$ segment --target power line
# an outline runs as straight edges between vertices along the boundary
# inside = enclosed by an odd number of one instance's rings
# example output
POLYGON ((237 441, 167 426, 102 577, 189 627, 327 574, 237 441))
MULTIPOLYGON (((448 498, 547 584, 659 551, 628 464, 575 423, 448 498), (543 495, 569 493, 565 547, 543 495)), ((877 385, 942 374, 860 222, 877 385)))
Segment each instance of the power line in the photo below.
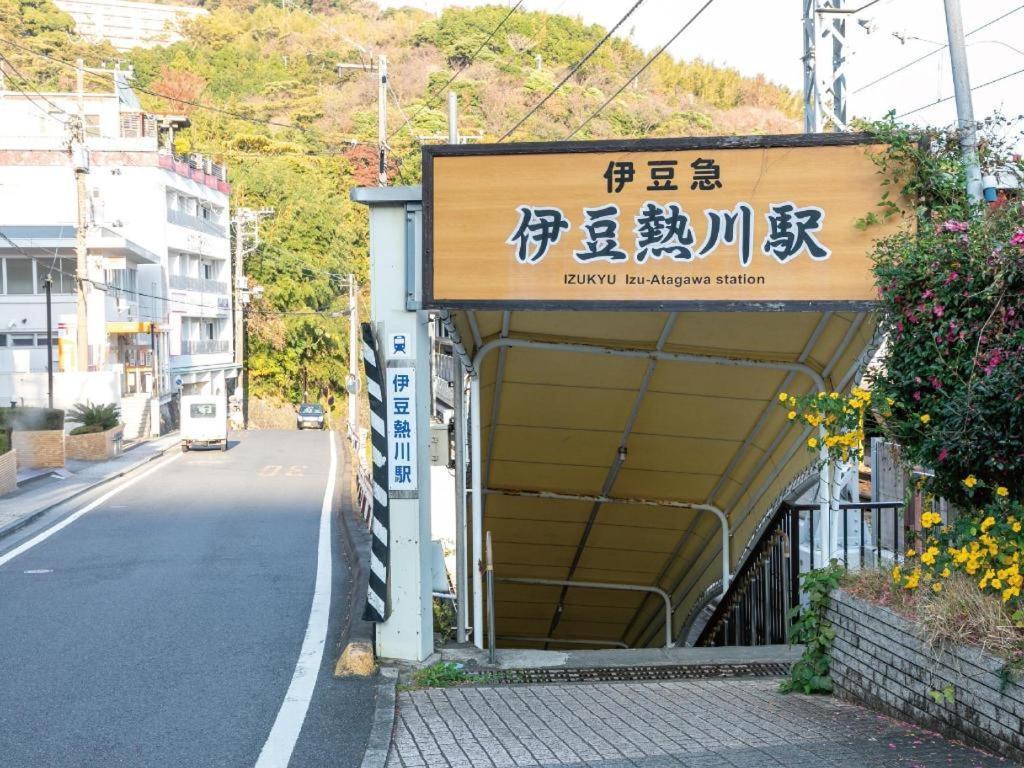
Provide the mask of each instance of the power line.
POLYGON ((655 61, 690 25, 694 23, 697 19, 715 0, 708 0, 681 26, 671 38, 653 54, 646 61, 632 76, 565 138, 569 139, 573 137, 596 117, 611 103, 655 61))
POLYGON ((446 90, 456 79, 472 65, 476 58, 515 12, 522 6, 524 0, 519 0, 501 20, 480 45, 470 56, 468 62, 451 76, 444 84, 429 94, 422 105, 395 130, 387 138, 388 142, 407 126, 422 112, 430 106, 435 98, 446 90))
MULTIPOLYGON (((970 90, 973 92, 1021 74, 1024 74, 1024 69, 1019 70, 1003 75, 974 87, 970 90)), ((953 99, 955 95, 952 95, 939 99, 934 102, 920 106, 914 109, 899 114, 895 116, 898 119, 953 99)))
POLYGON ((593 46, 570 70, 557 85, 556 85, 514 125, 497 140, 499 144, 509 137, 535 113, 572 77, 586 64, 589 60, 611 37, 618 28, 642 5, 645 0, 637 0, 610 30, 606 33, 604 37, 593 46))
MULTIPOLYGON (((226 115, 241 120, 256 124, 296 130, 319 139, 322 138, 318 132, 300 125, 280 122, 252 117, 239 112, 170 95, 148 89, 132 83, 131 88, 135 91, 176 103, 188 105, 200 109, 226 115)), ((69 68, 77 70, 77 65, 73 63, 33 49, 5 38, 0 38, 0 43, 6 43, 39 57, 44 58, 69 68)), ((107 78, 86 71, 87 75, 92 77, 93 81, 97 83, 107 84, 107 78)))
MULTIPOLYGON (((948 48, 948 44, 943 44, 931 51, 893 70, 854 90, 852 93, 857 94, 875 85, 948 48)), ((964 37, 968 37, 996 23, 1021 10, 1024 9, 1024 5, 1020 5, 966 33, 964 37)))
MULTIPOLYGON (((28 253, 4 232, 0 229, 0 237, 8 243, 23 256, 44 267, 47 271, 47 275, 59 274, 77 281, 87 282, 97 288, 104 291, 110 290, 116 292, 163 301, 167 303, 184 305, 203 310, 209 309, 215 306, 211 304, 199 304, 181 299, 177 299, 145 293, 113 285, 104 281, 100 281, 85 277, 80 277, 75 273, 68 272, 57 267, 51 262, 48 266, 44 258, 28 253)), ((58 258, 55 253, 54 262, 58 258)))
MULTIPOLYGON (((46 96, 31 86, 30 80, 21 73, 6 56, 0 53, 0 60, 25 83, 25 86, 55 110, 70 117, 70 113, 57 105, 46 96)), ((64 122, 37 104, 31 96, 17 84, 12 82, 16 90, 23 94, 32 104, 49 117, 59 122, 64 122)))

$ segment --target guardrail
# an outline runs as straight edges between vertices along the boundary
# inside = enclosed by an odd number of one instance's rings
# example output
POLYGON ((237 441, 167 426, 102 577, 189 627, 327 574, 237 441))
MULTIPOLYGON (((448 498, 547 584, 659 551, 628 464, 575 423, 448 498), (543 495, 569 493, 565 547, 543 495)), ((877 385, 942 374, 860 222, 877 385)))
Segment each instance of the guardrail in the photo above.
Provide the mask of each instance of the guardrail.
POLYGON ((168 277, 168 281, 171 288, 201 292, 219 294, 228 294, 228 287, 227 283, 215 280, 185 275, 173 274, 168 277))
POLYGON ((207 219, 187 213, 183 211, 172 209, 167 209, 167 221, 173 224, 198 230, 208 234, 215 235, 221 237, 227 237, 226 228, 207 219))

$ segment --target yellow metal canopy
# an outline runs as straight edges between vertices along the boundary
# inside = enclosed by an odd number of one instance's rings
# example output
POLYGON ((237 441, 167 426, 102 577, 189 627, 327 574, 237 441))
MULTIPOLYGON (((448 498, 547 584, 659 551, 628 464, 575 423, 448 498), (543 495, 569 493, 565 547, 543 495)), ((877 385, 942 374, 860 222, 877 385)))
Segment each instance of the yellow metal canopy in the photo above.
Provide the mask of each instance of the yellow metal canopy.
POLYGON ((129 321, 112 321, 106 323, 106 332, 113 335, 130 334, 149 333, 153 323, 146 321, 133 322, 129 321))
MULTIPOLYGON (((669 593, 674 607, 673 633, 677 638, 706 591, 715 595, 721 575, 721 524, 714 513, 671 505, 681 503, 719 507, 729 521, 732 572, 760 523, 783 497, 811 478, 814 458, 805 447, 807 432, 790 422, 777 402, 779 392, 805 393, 819 386, 840 391, 855 383, 875 335, 874 317, 864 312, 646 312, 462 311, 451 315, 470 357, 489 344, 479 363, 481 395, 483 529, 493 536, 496 576, 619 583, 658 587, 669 593)), ((498 582, 495 613, 499 646, 529 646, 537 643, 499 638, 549 637, 642 646, 663 644, 664 609, 660 598, 637 593, 498 582)))

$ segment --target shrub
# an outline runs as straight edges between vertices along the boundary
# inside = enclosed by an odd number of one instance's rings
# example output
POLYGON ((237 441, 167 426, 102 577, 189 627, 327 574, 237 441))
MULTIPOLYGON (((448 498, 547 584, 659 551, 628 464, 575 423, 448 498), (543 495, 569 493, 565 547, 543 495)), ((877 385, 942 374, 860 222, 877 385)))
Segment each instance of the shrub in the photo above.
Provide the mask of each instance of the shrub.
POLYGON ((94 404, 90 402, 78 404, 68 411, 67 418, 69 422, 82 424, 71 434, 84 434, 83 428, 96 427, 93 431, 106 431, 119 425, 120 412, 118 406, 114 404, 94 404))
POLYGON ((38 407, 7 407, 0 409, 0 429, 4 428, 21 431, 33 431, 64 430, 64 410, 38 407))
POLYGON ((10 434, 6 429, 0 428, 0 455, 4 455, 11 450, 10 438, 10 434))
POLYGON ((71 430, 69 434, 72 435, 80 435, 97 433, 106 431, 107 428, 99 424, 92 424, 90 425, 85 425, 77 427, 71 430))

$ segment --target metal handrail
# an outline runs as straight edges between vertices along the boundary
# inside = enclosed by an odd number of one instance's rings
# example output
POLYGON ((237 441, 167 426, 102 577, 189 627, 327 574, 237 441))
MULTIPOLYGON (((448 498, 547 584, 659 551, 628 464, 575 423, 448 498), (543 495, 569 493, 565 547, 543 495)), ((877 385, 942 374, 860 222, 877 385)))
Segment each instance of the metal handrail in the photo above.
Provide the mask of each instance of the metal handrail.
MULTIPOLYGON (((486 595, 488 608, 487 627, 490 662, 494 662, 495 619, 494 612, 494 582, 553 586, 576 587, 590 589, 604 589, 618 591, 630 591, 650 593, 659 595, 665 603, 665 648, 672 647, 672 618, 673 612, 670 597, 665 591, 657 587, 628 584, 519 577, 496 577, 494 571, 492 537, 488 530, 485 535, 486 544, 484 570, 486 595)), ((549 642, 564 642, 559 638, 551 638, 549 642)))
POLYGON ((566 639, 554 637, 522 636, 523 635, 503 635, 495 637, 496 639, 525 642, 554 643, 574 645, 612 646, 618 648, 629 649, 629 646, 625 642, 612 640, 582 639, 566 639))

